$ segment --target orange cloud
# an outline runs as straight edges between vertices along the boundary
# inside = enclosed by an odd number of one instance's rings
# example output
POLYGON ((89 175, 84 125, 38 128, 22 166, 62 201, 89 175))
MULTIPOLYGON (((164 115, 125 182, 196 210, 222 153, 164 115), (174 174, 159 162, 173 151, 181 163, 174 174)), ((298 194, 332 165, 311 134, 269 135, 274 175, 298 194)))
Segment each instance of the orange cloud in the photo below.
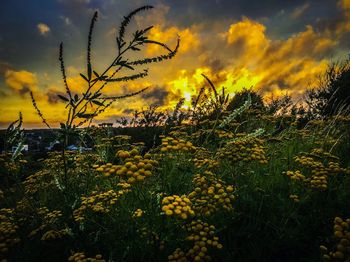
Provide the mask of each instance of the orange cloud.
POLYGON ((243 17, 243 19, 237 23, 231 25, 227 33, 222 34, 226 39, 227 43, 234 48, 234 55, 244 59, 255 57, 255 59, 261 56, 269 45, 270 40, 266 37, 265 30, 266 30, 265 26, 246 17, 243 17))
POLYGON ((12 89, 15 92, 21 95, 23 95, 31 91, 36 91, 38 82, 36 74, 24 70, 18 71, 11 70, 7 70, 5 73, 5 81, 6 85, 12 89))
POLYGON ((348 10, 346 11, 350 10, 350 0, 340 0, 338 3, 338 5, 341 9, 346 10, 348 10))
MULTIPOLYGON (((307 26, 305 30, 284 40, 277 40, 269 38, 264 25, 244 16, 241 21, 230 25, 228 31, 207 39, 197 38, 206 48, 189 49, 185 56, 177 56, 174 60, 170 61, 172 70, 165 69, 164 66, 158 66, 159 70, 154 70, 154 74, 163 76, 158 80, 165 82, 164 87, 169 93, 167 106, 172 108, 181 97, 185 98, 185 106, 189 106, 191 97, 198 94, 201 87, 206 84, 201 74, 205 74, 215 83, 217 88, 226 87, 228 92, 233 94, 245 88, 253 87, 266 95, 272 94, 277 95, 287 94, 297 97, 301 96, 307 87, 311 86, 315 81, 326 69, 329 60, 321 58, 339 43, 327 32, 316 32, 312 26, 307 26), (226 54, 231 54, 230 58, 226 54)), ((197 37, 203 28, 199 26, 190 28, 197 37)), ((169 39, 161 33, 155 35, 161 39, 169 39)), ((158 28, 153 32, 158 33, 158 28)))
POLYGON ((39 23, 38 25, 37 23, 37 28, 40 34, 40 35, 45 36, 47 36, 50 32, 51 31, 48 25, 43 23, 39 23))
POLYGON ((319 60, 320 57, 337 45, 337 41, 333 39, 329 36, 316 33, 311 26, 307 26, 305 31, 292 36, 286 40, 278 40, 272 41, 269 47, 264 54, 259 60, 257 64, 257 69, 253 72, 262 78, 256 86, 256 87, 266 92, 272 92, 276 94, 282 94, 281 90, 288 90, 289 94, 293 96, 299 96, 304 92, 307 87, 311 86, 318 76, 326 70, 327 64, 327 60, 319 60))
POLYGON ((336 22, 334 26, 329 31, 334 34, 337 39, 340 39, 350 33, 350 1, 348 0, 342 0, 338 2, 338 7, 340 8, 342 12, 342 16, 336 20, 336 22))
MULTIPOLYGON (((149 39, 157 41, 164 43, 168 43, 175 42, 179 35, 181 39, 180 49, 179 47, 179 53, 185 53, 190 51, 199 47, 200 41, 198 35, 188 28, 182 30, 176 27, 172 27, 162 30, 161 26, 157 25, 151 29, 149 35, 148 34, 149 39)), ((158 53, 162 51, 160 46, 156 45, 149 45, 146 51, 150 54, 154 54, 158 53)))

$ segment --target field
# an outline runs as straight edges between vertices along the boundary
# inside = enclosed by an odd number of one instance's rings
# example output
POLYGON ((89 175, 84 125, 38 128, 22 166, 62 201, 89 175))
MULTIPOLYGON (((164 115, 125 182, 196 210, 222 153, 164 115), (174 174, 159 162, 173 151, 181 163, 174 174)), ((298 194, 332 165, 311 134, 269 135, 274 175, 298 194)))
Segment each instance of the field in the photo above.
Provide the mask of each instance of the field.
POLYGON ((20 155, 11 161, 11 154, 2 154, 1 159, 1 200, 0 219, 1 255, 2 261, 201 261, 314 261, 320 260, 349 261, 350 157, 350 121, 348 117, 337 116, 322 120, 313 120, 300 127, 297 119, 290 115, 272 115, 243 106, 242 111, 221 119, 205 120, 198 123, 159 128, 139 128, 145 133, 156 136, 155 145, 150 146, 142 142, 134 142, 133 137, 116 134, 111 127, 100 127, 81 129, 84 135, 92 138, 94 144, 92 152, 66 151, 52 152, 35 164, 34 171, 30 158, 20 155), (275 129, 283 123, 283 129, 275 129))

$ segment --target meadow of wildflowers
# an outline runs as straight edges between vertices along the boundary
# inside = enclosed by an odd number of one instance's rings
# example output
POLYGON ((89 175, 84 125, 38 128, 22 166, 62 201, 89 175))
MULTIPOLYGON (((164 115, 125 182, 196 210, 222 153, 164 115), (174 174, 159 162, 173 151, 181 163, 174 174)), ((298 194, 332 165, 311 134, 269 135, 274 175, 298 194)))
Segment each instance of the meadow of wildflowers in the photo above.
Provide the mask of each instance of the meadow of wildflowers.
POLYGON ((297 119, 283 116, 271 116, 268 122, 263 112, 259 116, 247 109, 241 117, 249 121, 249 127, 238 120, 233 120, 224 128, 218 128, 212 133, 214 121, 206 121, 196 126, 187 123, 173 127, 167 132, 165 127, 157 145, 148 148, 144 143, 134 142, 132 137, 106 132, 104 127, 90 128, 84 131, 93 134, 95 144, 92 152, 67 151, 64 156, 59 152, 52 152, 39 161, 39 167, 27 173, 32 161, 29 156, 20 154, 16 159, 11 159, 11 153, 1 154, 1 165, 0 254, 2 261, 213 261, 320 261, 350 261, 349 229, 350 185, 349 150, 350 146, 349 119, 345 117, 319 121, 298 130, 296 123, 297 119), (287 127, 282 132, 273 135, 274 122, 283 120, 287 127), (62 163, 62 157, 66 158, 66 174, 62 163), (255 126, 262 128, 264 132, 255 132, 255 126))

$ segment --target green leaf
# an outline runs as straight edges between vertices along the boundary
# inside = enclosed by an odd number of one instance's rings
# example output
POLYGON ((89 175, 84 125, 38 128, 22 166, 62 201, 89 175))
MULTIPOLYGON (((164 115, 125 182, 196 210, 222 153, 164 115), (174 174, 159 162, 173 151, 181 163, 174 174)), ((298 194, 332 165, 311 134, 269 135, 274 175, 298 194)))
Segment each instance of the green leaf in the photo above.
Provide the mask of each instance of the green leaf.
POLYGON ((77 114, 77 117, 82 118, 91 118, 95 116, 95 114, 91 113, 81 113, 77 114))
POLYGON ((95 99, 99 97, 100 95, 101 97, 101 93, 95 93, 91 98, 91 99, 95 99))
POLYGON ((69 99, 63 96, 58 94, 57 96, 64 101, 68 102, 69 100, 69 99))
POLYGON ((80 76, 85 80, 88 82, 89 82, 89 80, 86 76, 81 73, 80 72, 80 76))
POLYGON ((154 27, 155 26, 150 26, 146 28, 143 30, 143 33, 145 33, 154 27))
POLYGON ((61 129, 65 129, 65 124, 64 123, 60 123, 60 127, 61 129))
POLYGON ((92 104, 93 103, 99 106, 103 106, 105 105, 101 102, 97 100, 92 100, 92 104))
POLYGON ((94 75, 98 78, 100 78, 99 74, 94 70, 93 71, 94 75))
POLYGON ((74 100, 77 102, 79 100, 79 96, 76 94, 75 93, 74 100))
POLYGON ((119 37, 116 38, 118 50, 120 51, 122 47, 124 47, 126 43, 123 39, 121 40, 120 41, 119 37))
POLYGON ((134 68, 126 63, 124 63, 123 66, 128 68, 132 70, 134 70, 134 68))
POLYGON ((19 155, 23 149, 24 147, 24 142, 22 141, 20 141, 16 148, 16 149, 11 158, 13 160, 15 160, 19 155))

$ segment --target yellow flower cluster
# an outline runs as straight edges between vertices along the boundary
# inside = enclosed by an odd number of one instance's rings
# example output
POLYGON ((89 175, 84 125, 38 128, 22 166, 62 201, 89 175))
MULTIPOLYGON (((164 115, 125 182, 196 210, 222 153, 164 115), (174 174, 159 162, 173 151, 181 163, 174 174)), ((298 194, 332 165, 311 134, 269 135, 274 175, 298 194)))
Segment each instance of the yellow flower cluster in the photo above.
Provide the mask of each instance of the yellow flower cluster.
POLYGON ((93 191, 91 195, 87 197, 81 197, 82 202, 80 207, 78 209, 74 210, 73 214, 75 221, 80 222, 84 220, 85 219, 84 214, 87 210, 91 210, 92 212, 99 213, 106 213, 110 212, 110 207, 116 204, 117 201, 119 197, 120 197, 127 192, 129 192, 129 190, 125 189, 127 190, 121 190, 117 191, 111 190, 104 192, 100 192, 93 191))
POLYGON ((102 257, 102 255, 98 254, 94 257, 96 258, 87 258, 85 254, 82 252, 76 252, 68 258, 68 261, 75 262, 105 262, 105 261, 102 257))
POLYGON ((197 158, 193 159, 196 168, 200 168, 204 167, 209 170, 211 170, 219 166, 219 162, 216 160, 208 158, 201 159, 197 158))
POLYGON ((168 260, 173 262, 200 261, 210 261, 211 257, 208 254, 208 248, 213 247, 213 248, 222 249, 223 247, 221 243, 219 243, 219 238, 215 234, 215 226, 211 225, 200 220, 196 220, 191 222, 191 223, 187 225, 187 231, 189 232, 189 236, 187 236, 186 240, 193 242, 193 246, 186 253, 179 248, 175 250, 172 254, 168 256, 168 260))
POLYGON ((158 246, 159 250, 163 250, 165 246, 165 242, 162 240, 161 241, 159 235, 155 232, 144 226, 138 229, 137 228, 137 232, 141 238, 143 238, 146 244, 147 243, 148 245, 157 246, 158 246))
POLYGON ((39 171, 34 174, 27 177, 23 182, 24 187, 26 195, 27 194, 33 194, 37 193, 40 189, 44 189, 53 185, 53 181, 51 172, 47 169, 44 169, 39 171))
MULTIPOLYGON (((41 207, 36 210, 36 214, 39 218, 40 216, 41 223, 39 227, 31 231, 28 237, 32 237, 34 236, 45 229, 49 227, 51 227, 56 223, 57 223, 59 218, 63 215, 61 211, 57 210, 50 211, 47 207, 41 207)), ((44 241, 47 237, 49 240, 50 236, 50 234, 46 234, 47 232, 52 231, 50 230, 43 234, 42 239, 44 241), (45 238, 44 236, 46 233, 45 238)), ((61 235, 65 234, 65 230, 53 230, 54 231, 61 232, 61 235)), ((55 235, 58 237, 58 234, 55 235)))
POLYGON ((131 185, 129 183, 125 182, 119 182, 121 183, 117 183, 117 186, 123 189, 130 189, 131 187, 131 185))
POLYGON ((59 239, 67 235, 68 233, 66 229, 61 229, 63 230, 50 230, 44 233, 42 237, 41 238, 42 241, 47 241, 52 240, 59 239))
POLYGON ((162 203, 162 211, 168 216, 177 216, 183 219, 187 219, 190 215, 191 217, 195 215, 195 213, 192 209, 192 204, 189 198, 184 195, 181 196, 175 195, 171 196, 170 196, 163 198, 162 203))
POLYGON ((222 249, 223 245, 219 242, 219 238, 215 234, 215 226, 207 223, 200 220, 195 220, 190 223, 187 227, 187 229, 190 234, 187 238, 187 240, 194 242, 193 248, 188 251, 188 255, 195 261, 200 261, 204 258, 206 259, 211 258, 207 255, 208 247, 213 247, 218 249, 222 249))
POLYGON ((323 261, 343 261, 345 262, 350 261, 350 219, 343 219, 337 216, 334 220, 334 236, 337 242, 336 249, 335 251, 329 251, 324 245, 320 246, 323 261))
POLYGON ((231 132, 229 132, 222 130, 215 130, 215 135, 220 138, 229 139, 233 138, 234 136, 235 135, 231 132))
POLYGON ((121 182, 125 183, 132 184, 137 181, 143 181, 147 177, 153 176, 152 172, 159 163, 155 160, 151 159, 151 154, 146 154, 142 157, 137 150, 138 149, 134 149, 129 152, 121 150, 117 152, 117 156, 123 160, 124 164, 120 165, 113 165, 112 163, 108 163, 104 165, 99 166, 99 165, 92 166, 97 170, 95 171, 102 172, 103 176, 108 177, 113 175, 119 177, 121 182))
POLYGON ((102 137, 101 142, 94 146, 98 149, 100 148, 111 147, 117 148, 123 145, 128 145, 131 138, 130 136, 124 135, 119 135, 111 137, 103 138, 102 137))
POLYGON ((32 204, 30 199, 26 197, 23 198, 16 202, 16 213, 19 214, 18 221, 20 223, 25 223, 28 219, 33 210, 32 208, 32 204))
POLYGON ((268 162, 265 154, 265 150, 263 146, 263 140, 255 137, 248 137, 228 142, 225 146, 218 150, 217 155, 218 159, 223 158, 229 159, 233 163, 242 161, 249 162, 253 161, 257 161, 262 164, 266 164, 268 162))
POLYGON ((168 256, 168 261, 171 262, 189 262, 189 261, 186 256, 186 253, 179 248, 177 248, 172 254, 168 256))
POLYGON ((10 247, 14 246, 20 242, 20 240, 17 236, 17 233, 18 227, 13 220, 12 215, 13 217, 14 210, 12 209, 7 208, 4 208, 0 209, 0 254, 3 253, 7 253, 10 247))
POLYGON ((137 218, 142 216, 144 212, 142 209, 136 209, 133 214, 132 216, 133 218, 137 218))
POLYGON ((201 168, 205 167, 207 170, 211 170, 219 166, 219 162, 216 160, 212 158, 212 154, 208 149, 204 148, 198 147, 195 154, 195 158, 193 160, 195 167, 200 169, 201 168))
POLYGON ((9 153, 4 153, 0 154, 0 171, 3 168, 8 172, 10 173, 17 172, 19 168, 19 167, 15 162, 11 161, 11 159, 12 155, 9 153))
POLYGON ((312 176, 309 178, 305 180, 311 187, 312 188, 323 190, 327 189, 328 185, 327 178, 327 173, 325 172, 318 171, 320 172, 318 172, 314 170, 312 170, 312 176))
POLYGON ((193 182, 195 186, 195 190, 188 195, 193 204, 193 208, 196 213, 208 216, 212 215, 216 211, 221 208, 230 211, 233 209, 232 202, 235 198, 234 193, 233 195, 234 189, 233 185, 226 186, 224 182, 220 179, 216 178, 215 174, 209 171, 205 171, 203 175, 198 174, 194 176, 193 182))
MULTIPOLYGON (((90 167, 89 163, 98 161, 98 155, 89 153, 85 153, 83 154, 79 154, 75 155, 72 159, 72 167, 74 167, 76 172, 78 172, 84 170, 88 170, 90 167)), ((62 159, 61 162, 62 164, 62 159)))
POLYGON ((54 210, 50 212, 48 208, 46 207, 41 207, 43 208, 39 208, 37 212, 39 214, 37 215, 43 216, 43 218, 47 223, 51 224, 55 222, 60 217, 62 217, 62 212, 58 210, 54 210))
POLYGON ((305 183, 312 188, 323 190, 327 189, 328 184, 327 179, 328 176, 340 173, 344 173, 349 174, 350 170, 345 168, 341 168, 338 162, 335 162, 337 158, 331 154, 320 149, 314 149, 310 154, 297 156, 293 159, 302 166, 311 170, 311 176, 305 179, 305 183))
POLYGON ((191 152, 195 151, 196 148, 191 142, 183 140, 184 139, 178 139, 170 137, 166 137, 162 139, 162 142, 160 150, 162 152, 178 152, 182 151, 187 152, 191 152))
MULTIPOLYGON (((217 124, 215 120, 213 121, 205 120, 199 123, 202 127, 195 132, 191 134, 191 138, 196 140, 200 140, 201 138, 205 138, 209 136, 217 140, 227 139, 231 139, 235 137, 235 134, 232 132, 213 128, 218 125, 217 124), (203 125, 208 125, 204 128, 203 125)), ((224 125, 230 126, 233 131, 235 127, 239 126, 239 123, 238 123, 234 121, 224 125)), ((222 123, 223 125, 223 121, 219 121, 220 125, 222 123)))
POLYGON ((300 181, 304 181, 305 180, 305 176, 301 174, 302 173, 298 170, 296 171, 289 171, 285 172, 285 175, 289 177, 292 180, 300 181))
POLYGON ((299 202, 300 200, 298 195, 292 194, 288 197, 293 201, 295 202, 299 202))

